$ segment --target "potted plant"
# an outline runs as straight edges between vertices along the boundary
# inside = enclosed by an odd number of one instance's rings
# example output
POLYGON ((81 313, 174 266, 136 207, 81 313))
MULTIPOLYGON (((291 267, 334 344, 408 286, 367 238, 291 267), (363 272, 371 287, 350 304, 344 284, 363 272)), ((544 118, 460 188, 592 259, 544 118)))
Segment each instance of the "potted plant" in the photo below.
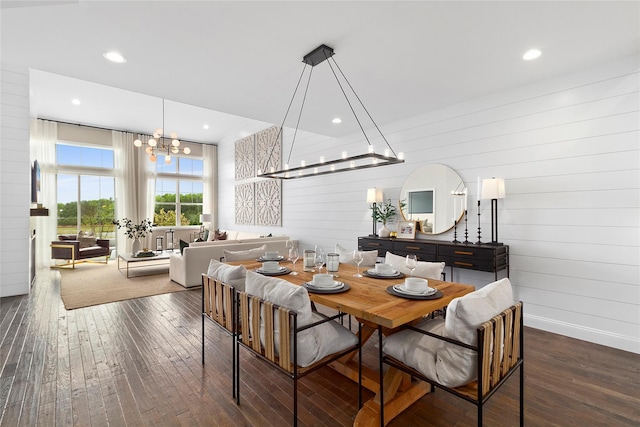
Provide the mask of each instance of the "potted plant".
POLYGON ((377 222, 382 222, 383 225, 379 232, 381 237, 389 237, 390 233, 390 230, 386 228, 387 222, 393 220, 397 215, 397 211, 396 207, 392 204, 391 199, 387 199, 387 202, 379 205, 375 204, 371 206, 372 212, 372 218, 377 222))
POLYGON ((118 229, 125 228, 125 234, 129 239, 133 239, 132 249, 132 253, 135 254, 140 251, 141 247, 141 238, 145 238, 147 234, 152 231, 153 223, 149 219, 145 219, 140 222, 140 224, 135 224, 131 219, 125 218, 121 220, 114 220, 113 224, 117 226, 118 229))

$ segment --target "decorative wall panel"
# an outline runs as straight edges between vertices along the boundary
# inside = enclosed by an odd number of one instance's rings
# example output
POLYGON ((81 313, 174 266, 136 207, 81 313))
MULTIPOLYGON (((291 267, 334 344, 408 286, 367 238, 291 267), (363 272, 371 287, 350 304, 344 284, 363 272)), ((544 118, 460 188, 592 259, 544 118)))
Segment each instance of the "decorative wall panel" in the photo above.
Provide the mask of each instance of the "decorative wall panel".
POLYGON ((282 185, 281 180, 268 179, 263 181, 256 182, 255 189, 255 213, 256 225, 275 226, 282 226, 282 185))
POLYGON ((258 170, 269 171, 272 167, 276 170, 281 169, 282 139, 282 135, 277 126, 273 126, 273 127, 266 129, 255 134, 255 156, 256 160, 255 169, 255 176, 258 176, 258 170))
POLYGON ((253 182, 240 184, 235 185, 235 224, 253 225, 255 222, 255 211, 254 207, 255 203, 254 191, 255 187, 253 182))
POLYGON ((235 180, 242 180, 251 178, 255 176, 255 152, 254 135, 252 135, 235 142, 235 180))

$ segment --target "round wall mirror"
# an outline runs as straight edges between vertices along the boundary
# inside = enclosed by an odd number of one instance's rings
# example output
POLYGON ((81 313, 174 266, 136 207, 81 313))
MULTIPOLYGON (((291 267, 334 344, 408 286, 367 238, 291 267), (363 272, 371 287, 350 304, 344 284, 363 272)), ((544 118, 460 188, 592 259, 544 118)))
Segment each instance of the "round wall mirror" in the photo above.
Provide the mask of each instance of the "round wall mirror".
POLYGON ((441 234, 451 229, 456 221, 460 220, 464 212, 466 201, 466 191, 464 183, 460 176, 452 168, 439 164, 431 164, 420 167, 408 176, 402 187, 400 195, 400 209, 403 220, 418 221, 417 232, 429 235, 441 234))

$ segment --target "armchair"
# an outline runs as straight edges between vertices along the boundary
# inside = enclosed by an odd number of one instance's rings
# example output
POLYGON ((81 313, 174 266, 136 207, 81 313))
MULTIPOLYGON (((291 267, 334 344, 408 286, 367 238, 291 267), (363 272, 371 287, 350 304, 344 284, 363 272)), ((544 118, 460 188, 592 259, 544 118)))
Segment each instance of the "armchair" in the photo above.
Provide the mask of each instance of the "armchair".
POLYGON ((74 269, 76 264, 82 262, 90 262, 94 258, 105 257, 104 263, 107 264, 111 253, 109 240, 84 237, 75 235, 60 235, 59 240, 51 242, 51 259, 65 260, 64 264, 57 264, 52 266, 52 268, 70 268, 74 269))

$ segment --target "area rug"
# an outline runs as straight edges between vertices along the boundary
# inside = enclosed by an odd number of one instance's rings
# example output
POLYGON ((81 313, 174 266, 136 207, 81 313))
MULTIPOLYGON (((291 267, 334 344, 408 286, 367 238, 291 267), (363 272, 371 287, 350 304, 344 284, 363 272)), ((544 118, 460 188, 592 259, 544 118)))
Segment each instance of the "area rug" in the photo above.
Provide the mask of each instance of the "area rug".
POLYGON ((60 269, 61 275, 61 285, 60 292, 65 308, 69 310, 96 305, 161 294, 186 290, 186 288, 170 280, 168 273, 168 265, 145 267, 129 271, 135 275, 127 279, 118 269, 116 261, 109 261, 108 265, 84 263, 76 265, 76 269, 60 269))

